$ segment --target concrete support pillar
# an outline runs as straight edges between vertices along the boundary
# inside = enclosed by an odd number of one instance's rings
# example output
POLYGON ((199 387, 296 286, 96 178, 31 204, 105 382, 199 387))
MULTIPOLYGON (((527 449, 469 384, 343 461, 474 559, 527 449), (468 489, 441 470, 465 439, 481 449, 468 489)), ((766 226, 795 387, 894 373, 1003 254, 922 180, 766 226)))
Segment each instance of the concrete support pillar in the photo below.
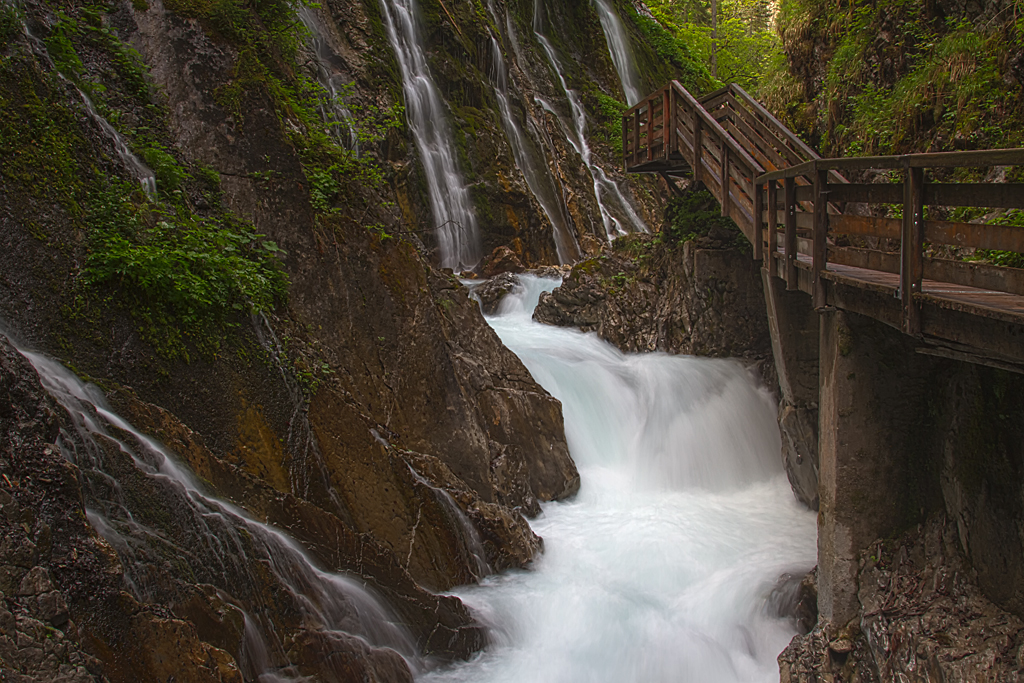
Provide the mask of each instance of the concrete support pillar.
POLYGON ((929 467, 930 448, 927 380, 934 363, 913 351, 910 338, 873 320, 837 309, 822 313, 820 319, 819 493, 818 544, 819 622, 841 627, 859 615, 858 574, 860 554, 876 539, 888 537, 921 520, 936 498, 934 492, 918 485, 929 467))
POLYGON ((782 458, 793 489, 799 499, 813 509, 818 509, 818 445, 819 321, 817 312, 812 308, 810 296, 800 291, 787 291, 784 281, 770 276, 767 269, 762 268, 762 276, 774 359, 780 386, 779 424, 782 437, 782 458))

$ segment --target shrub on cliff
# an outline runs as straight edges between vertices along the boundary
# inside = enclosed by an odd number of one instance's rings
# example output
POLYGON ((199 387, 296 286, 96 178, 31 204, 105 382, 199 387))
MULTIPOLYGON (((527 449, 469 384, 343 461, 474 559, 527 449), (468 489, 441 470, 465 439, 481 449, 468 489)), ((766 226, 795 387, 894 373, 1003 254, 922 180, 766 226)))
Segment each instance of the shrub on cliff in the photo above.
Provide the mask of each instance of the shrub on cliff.
POLYGON ((702 238, 708 238, 709 243, 719 242, 721 247, 733 247, 740 248, 747 244, 745 238, 731 219, 722 216, 718 202, 708 190, 688 190, 681 196, 672 199, 666 207, 662 233, 664 242, 671 246, 702 238))

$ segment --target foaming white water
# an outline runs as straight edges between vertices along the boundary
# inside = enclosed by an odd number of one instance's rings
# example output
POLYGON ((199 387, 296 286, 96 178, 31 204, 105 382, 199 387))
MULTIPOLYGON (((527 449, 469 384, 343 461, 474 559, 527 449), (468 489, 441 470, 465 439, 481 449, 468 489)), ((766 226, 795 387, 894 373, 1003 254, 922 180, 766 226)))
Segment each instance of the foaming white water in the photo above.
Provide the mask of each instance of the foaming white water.
POLYGON ((489 320, 507 346, 517 353, 540 384, 562 401, 569 447, 582 475, 582 490, 574 501, 548 504, 533 527, 545 540, 545 552, 531 570, 493 577, 457 593, 492 630, 492 646, 471 663, 425 675, 423 681, 591 683, 662 682, 741 683, 778 681, 776 657, 795 633, 792 624, 769 613, 766 599, 782 573, 807 571, 816 561, 815 515, 796 504, 781 467, 773 401, 737 362, 660 355, 626 356, 591 335, 535 324, 529 316, 541 291, 558 283, 523 277, 525 287, 503 303, 502 313, 489 320))

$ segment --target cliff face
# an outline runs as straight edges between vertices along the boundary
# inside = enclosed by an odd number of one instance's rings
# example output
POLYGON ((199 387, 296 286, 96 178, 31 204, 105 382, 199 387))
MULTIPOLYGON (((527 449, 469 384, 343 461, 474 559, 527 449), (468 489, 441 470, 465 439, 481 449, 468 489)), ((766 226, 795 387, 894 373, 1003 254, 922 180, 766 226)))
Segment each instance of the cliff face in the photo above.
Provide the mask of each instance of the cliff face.
POLYGON ((1021 57, 1024 28, 1013 2, 946 0, 931 2, 844 2, 831 6, 800 0, 786 0, 780 5, 779 26, 789 72, 776 74, 762 90, 767 106, 824 156, 836 156, 1018 147, 1021 143, 1021 93, 1024 86, 1024 62, 1021 57))
MULTIPOLYGON (((421 153, 404 121, 405 94, 380 3, 333 0, 315 9, 276 2, 143 0, 95 6, 74 2, 0 5, 0 152, 0 241, 0 321, 20 343, 53 356, 103 387, 113 407, 141 430, 166 443, 200 477, 206 492, 292 534, 320 567, 365 579, 410 626, 417 651, 443 658, 468 656, 483 640, 459 601, 429 595, 480 576, 482 558, 493 569, 527 565, 541 545, 521 516, 539 512, 538 502, 571 496, 580 483, 565 446, 560 407, 499 342, 458 280, 434 268, 438 256, 421 153)), ((595 13, 588 3, 549 2, 536 22, 532 3, 425 2, 418 11, 430 69, 449 108, 458 160, 477 216, 484 250, 506 244, 528 265, 559 260, 553 220, 565 227, 579 254, 594 249, 610 225, 634 230, 656 203, 654 186, 619 176, 615 144, 623 95, 595 13), (517 126, 525 141, 518 156, 510 141, 517 126), (587 127, 580 138, 574 104, 581 106, 587 127), (532 187, 520 161, 536 165, 532 187)), ((270 578, 247 587, 194 571, 167 549, 125 554, 152 533, 189 548, 189 536, 158 503, 165 495, 135 474, 131 458, 110 451, 110 466, 138 491, 117 506, 69 475, 61 514, 77 516, 79 543, 99 558, 94 573, 77 580, 50 576, 80 634, 67 629, 67 663, 116 681, 156 678, 162 667, 144 656, 149 640, 128 643, 132 628, 163 641, 169 629, 198 669, 194 680, 222 680, 288 664, 329 681, 331 647, 358 659, 360 645, 340 631, 312 631, 282 604, 265 613, 281 631, 282 650, 263 663, 245 650, 244 617, 279 589, 270 578), (83 505, 105 510, 107 544, 83 522, 83 505), (119 621, 113 625, 76 591, 92 587, 119 621)), ((631 4, 618 7, 640 59, 655 63, 631 4)), ((403 680, 405 664, 367 654, 373 680, 403 680)), ((34 505, 30 492, 6 480, 0 486, 21 510, 34 505)), ((3 589, 10 614, 34 614, 10 582, 3 589)), ((54 406, 36 452, 55 441, 62 409, 54 406)), ((62 555, 32 559, 51 573, 62 555)), ((38 545, 41 532, 30 523, 25 538, 38 545)), ((23 410, 23 398, 12 394, 10 411, 23 410)), ((22 366, 18 382, 33 383, 22 366)))

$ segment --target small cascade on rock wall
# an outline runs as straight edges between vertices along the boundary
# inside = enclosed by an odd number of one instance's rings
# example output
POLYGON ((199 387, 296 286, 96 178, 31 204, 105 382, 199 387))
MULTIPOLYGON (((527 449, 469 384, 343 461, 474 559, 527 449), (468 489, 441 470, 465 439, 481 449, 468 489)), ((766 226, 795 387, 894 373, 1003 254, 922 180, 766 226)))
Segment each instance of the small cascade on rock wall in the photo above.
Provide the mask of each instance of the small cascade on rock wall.
POLYGON ((629 106, 633 106, 643 98, 643 94, 629 41, 618 15, 609 0, 593 0, 596 9, 604 32, 611 57, 619 75, 622 87, 629 106))
POLYGON ((796 632, 795 624, 778 616, 771 598, 782 574, 802 575, 816 560, 816 518, 795 500, 782 468, 775 404, 768 393, 739 362, 657 354, 624 355, 592 334, 538 324, 530 318, 541 292, 551 290, 558 282, 521 275, 523 287, 507 295, 490 324, 541 385, 562 402, 567 441, 582 478, 580 493, 572 502, 548 503, 532 527, 545 538, 545 551, 528 572, 496 576, 456 592, 490 630, 490 645, 478 659, 424 675, 420 683, 516 683, 527 681, 570 683, 768 683, 779 679, 776 657, 796 632))
POLYGON ((332 49, 327 36, 314 8, 308 5, 300 5, 297 11, 297 16, 310 34, 310 45, 316 71, 317 81, 324 90, 320 105, 321 115, 338 144, 358 153, 359 142, 351 112, 343 103, 342 98, 347 81, 342 74, 338 56, 332 49))
POLYGON ((105 135, 111 140, 120 159, 126 168, 128 168, 139 181, 147 195, 152 198, 156 197, 157 189, 155 173, 132 152, 123 138, 105 118, 98 113, 89 97, 80 89, 76 87, 88 114, 105 135))
MULTIPOLYGON (((244 632, 237 633, 239 651, 234 653, 247 680, 263 683, 303 680, 289 660, 289 648, 331 652, 333 648, 353 648, 384 666, 418 666, 413 641, 384 606, 358 581, 319 569, 290 537, 277 529, 257 521, 237 507, 206 494, 196 477, 166 448, 140 432, 110 409, 99 389, 81 382, 59 363, 38 354, 21 351, 37 370, 44 388, 68 411, 77 433, 61 433, 58 443, 67 458, 80 469, 88 519, 116 551, 125 569, 126 584, 140 600, 158 602, 175 591, 158 567, 180 566, 193 583, 215 588, 215 597, 244 621, 244 632), (169 521, 158 528, 150 525, 149 519, 169 521)), ((344 661, 332 662, 319 661, 324 673, 345 681, 344 661)))
MULTIPOLYGON (((580 250, 575 237, 575 230, 556 182, 549 172, 542 153, 535 152, 534 141, 528 140, 519 123, 513 115, 509 100, 508 69, 497 37, 490 34, 492 49, 492 76, 495 93, 504 128, 517 165, 523 174, 528 186, 552 225, 554 232, 554 239, 559 260, 561 264, 574 263, 580 257, 580 250)), ((497 27, 502 25, 493 1, 489 0, 488 9, 497 27)))
POLYGON ((481 260, 481 246, 475 215, 466 185, 457 163, 453 135, 449 126, 447 108, 431 76, 419 31, 415 0, 381 0, 384 22, 402 74, 408 120, 421 159, 428 188, 435 231, 440 251, 441 266, 458 271, 472 269, 481 260))
POLYGON ((605 236, 609 241, 615 237, 632 232, 647 232, 647 227, 637 214, 616 183, 609 178, 602 168, 593 162, 592 155, 586 136, 586 116, 578 93, 569 88, 557 52, 544 33, 544 21, 543 6, 540 0, 534 0, 534 33, 557 77, 571 108, 572 132, 551 103, 538 97, 538 103, 558 120, 567 140, 580 157, 592 176, 594 193, 601 215, 605 236), (621 214, 619 218, 611 211, 607 202, 610 197, 621 214))
POLYGON ((314 499, 313 490, 322 491, 328 500, 316 500, 318 504, 343 518, 347 517, 347 511, 331 482, 330 474, 307 414, 308 404, 300 386, 291 369, 281 360, 288 356, 265 314, 261 314, 252 318, 253 330, 260 344, 277 369, 284 385, 288 390, 292 411, 289 421, 286 445, 288 453, 292 454, 292 460, 289 468, 291 492, 307 500, 314 499))

